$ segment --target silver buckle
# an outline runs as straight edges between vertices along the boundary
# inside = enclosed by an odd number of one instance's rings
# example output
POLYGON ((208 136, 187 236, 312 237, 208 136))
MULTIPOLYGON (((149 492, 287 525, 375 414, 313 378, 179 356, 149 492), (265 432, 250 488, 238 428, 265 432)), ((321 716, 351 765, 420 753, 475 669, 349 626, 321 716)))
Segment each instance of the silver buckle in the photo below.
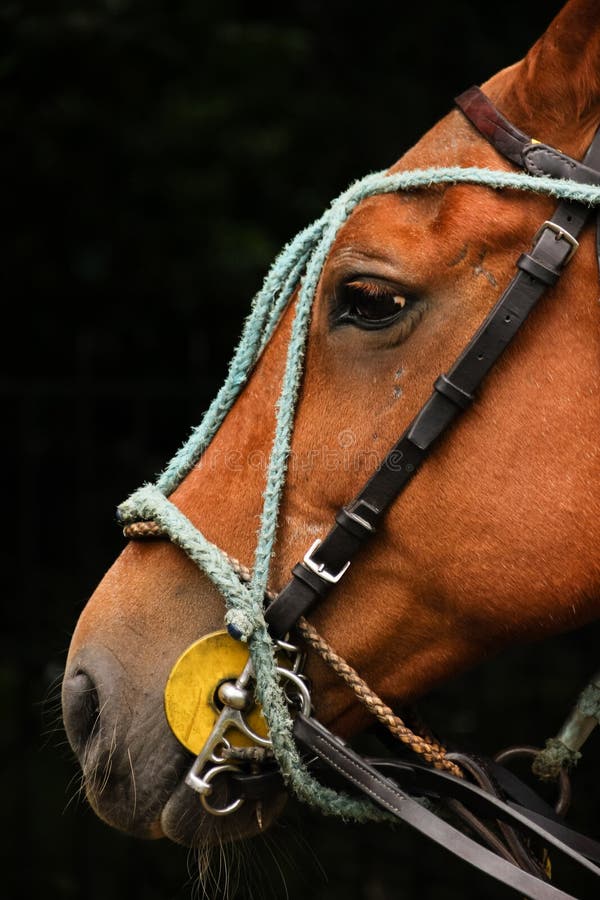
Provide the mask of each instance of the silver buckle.
POLYGON ((333 584, 338 583, 350 566, 350 561, 347 562, 338 573, 334 574, 327 571, 324 563, 316 563, 312 557, 317 548, 321 545, 322 541, 317 538, 302 559, 305 566, 325 581, 333 584))
POLYGON ((579 246, 579 242, 567 231, 552 221, 546 220, 540 227, 536 233, 533 240, 534 247, 546 228, 555 234, 555 241, 563 240, 571 247, 562 265, 566 265, 571 259, 579 246))

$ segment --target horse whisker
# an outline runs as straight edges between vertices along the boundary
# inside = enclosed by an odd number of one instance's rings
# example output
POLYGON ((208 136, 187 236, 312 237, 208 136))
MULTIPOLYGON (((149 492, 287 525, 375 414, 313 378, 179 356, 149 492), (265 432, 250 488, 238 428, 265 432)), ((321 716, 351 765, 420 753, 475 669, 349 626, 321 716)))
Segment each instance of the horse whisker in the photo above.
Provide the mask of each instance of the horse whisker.
POLYGON ((135 822, 137 807, 137 788, 135 774, 131 757, 131 753, 128 745, 127 754, 129 762, 131 773, 131 777, 133 796, 133 801, 132 822, 135 822))

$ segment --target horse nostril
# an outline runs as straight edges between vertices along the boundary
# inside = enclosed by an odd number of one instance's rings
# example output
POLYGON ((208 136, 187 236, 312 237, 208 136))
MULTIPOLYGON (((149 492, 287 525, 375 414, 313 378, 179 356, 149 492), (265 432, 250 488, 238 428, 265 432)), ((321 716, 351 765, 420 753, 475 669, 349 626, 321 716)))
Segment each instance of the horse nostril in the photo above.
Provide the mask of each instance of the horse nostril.
POLYGON ((80 757, 90 745, 91 739, 99 729, 100 709, 98 693, 92 678, 84 671, 79 668, 74 674, 64 679, 62 691, 63 718, 68 738, 75 753, 80 757))

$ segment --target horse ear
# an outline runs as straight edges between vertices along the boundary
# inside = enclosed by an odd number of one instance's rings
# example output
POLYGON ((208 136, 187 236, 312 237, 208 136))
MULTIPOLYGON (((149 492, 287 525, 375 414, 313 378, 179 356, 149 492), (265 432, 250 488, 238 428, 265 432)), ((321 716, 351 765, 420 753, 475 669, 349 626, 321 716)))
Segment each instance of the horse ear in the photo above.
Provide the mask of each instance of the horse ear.
POLYGON ((582 151, 589 143, 592 135, 600 120, 600 0, 570 0, 521 62, 499 73, 485 87, 507 117, 532 136, 547 143, 557 145, 566 152, 582 151))

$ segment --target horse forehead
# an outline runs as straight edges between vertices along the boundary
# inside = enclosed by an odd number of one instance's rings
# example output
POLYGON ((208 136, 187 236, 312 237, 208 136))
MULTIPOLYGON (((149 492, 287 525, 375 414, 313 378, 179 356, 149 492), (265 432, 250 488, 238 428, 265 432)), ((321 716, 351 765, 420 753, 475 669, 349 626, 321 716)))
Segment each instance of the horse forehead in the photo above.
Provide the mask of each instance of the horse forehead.
POLYGON ((494 198, 476 188, 463 186, 450 192, 435 187, 430 190, 377 195, 363 200, 340 230, 329 254, 326 265, 326 278, 335 280, 364 271, 417 287, 433 271, 441 272, 471 240, 480 239, 482 218, 499 227, 494 211, 494 198))
POLYGON ((343 269, 354 264, 367 265, 372 261, 383 267, 388 265, 392 267, 398 264, 397 250, 411 243, 420 244, 424 233, 435 221, 440 207, 440 191, 427 191, 381 194, 364 199, 353 212, 338 234, 329 255, 328 264, 337 268, 343 269))
MULTIPOLYGON (((413 237, 417 242, 422 236, 422 229, 435 226, 441 209, 459 214, 465 206, 464 198, 469 197, 467 207, 472 208, 484 207, 491 194, 470 186, 465 186, 449 191, 445 187, 434 185, 427 189, 376 195, 363 199, 349 217, 336 238, 330 257, 354 243, 366 253, 374 254, 384 246, 395 241, 410 242, 413 237)), ((494 149, 488 142, 482 140, 457 111, 452 111, 433 127, 388 170, 389 174, 417 169, 452 165, 511 170, 511 166, 494 149)), ((469 223, 461 221, 461 227, 466 228, 469 223)))
POLYGON ((445 165, 479 166, 493 164, 495 168, 510 168, 503 157, 486 141, 482 140, 469 123, 458 110, 453 109, 435 124, 388 169, 389 173, 395 173, 403 170, 445 165))

